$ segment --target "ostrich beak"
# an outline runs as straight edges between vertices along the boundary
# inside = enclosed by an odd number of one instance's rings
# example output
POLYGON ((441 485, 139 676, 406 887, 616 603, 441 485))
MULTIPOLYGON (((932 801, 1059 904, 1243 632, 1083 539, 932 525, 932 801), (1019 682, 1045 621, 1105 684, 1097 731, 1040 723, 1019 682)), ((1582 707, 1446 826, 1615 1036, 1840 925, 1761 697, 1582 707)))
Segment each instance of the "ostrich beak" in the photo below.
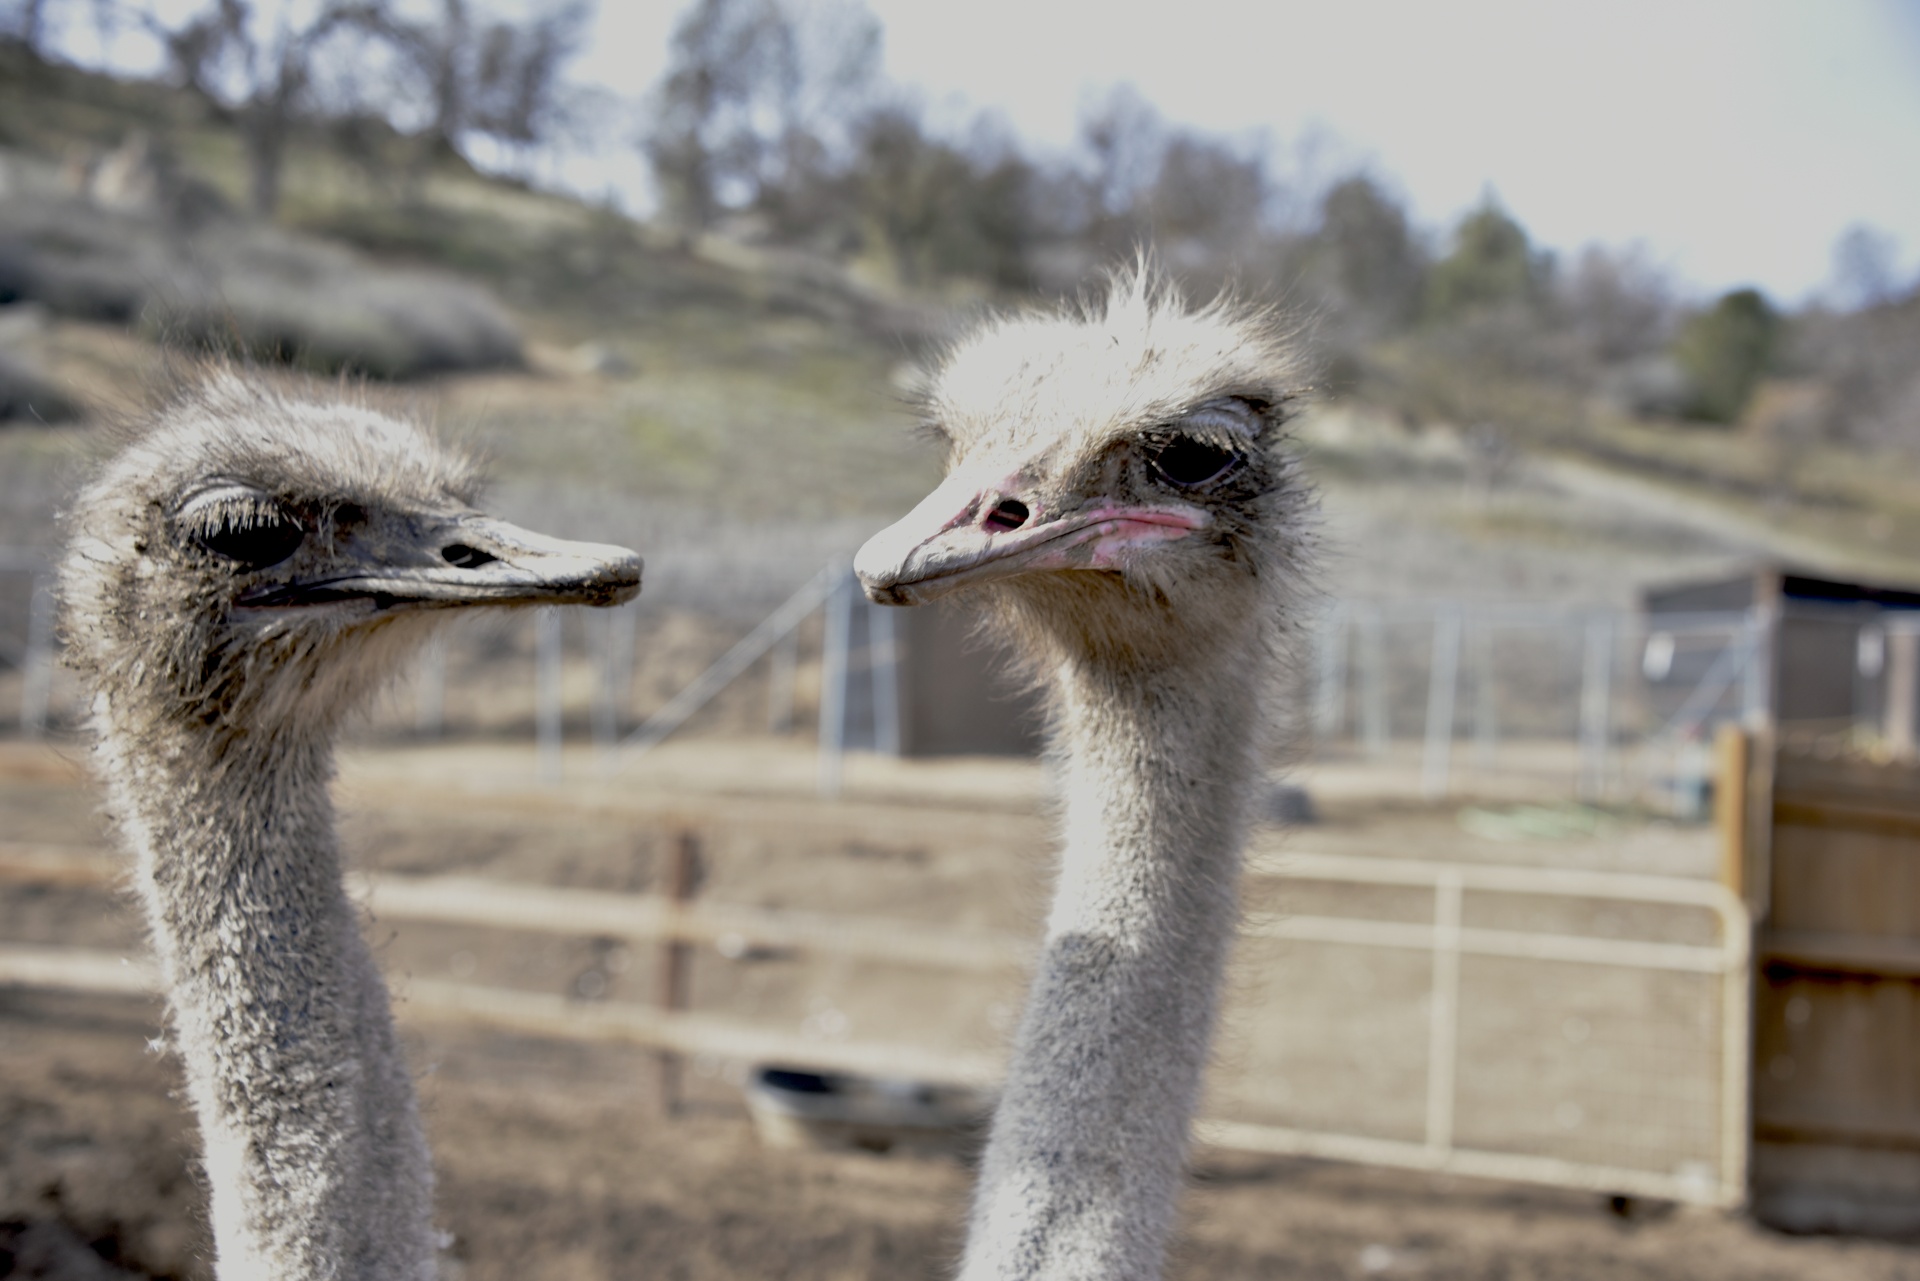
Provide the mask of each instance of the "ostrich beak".
POLYGON ((346 601, 365 601, 380 609, 402 606, 453 608, 492 605, 617 605, 633 599, 641 589, 642 559, 628 548, 552 538, 479 513, 391 520, 343 543, 333 565, 296 581, 260 587, 242 597, 240 604, 253 607, 311 606, 346 601))
POLYGON ((853 565, 869 598, 877 604, 918 605, 966 585, 1030 572, 1072 570, 1122 570, 1141 548, 1182 538, 1212 523, 1208 511, 1184 504, 1145 506, 1095 497, 1069 511, 1050 511, 1033 479, 1019 474, 986 480, 979 469, 958 469, 903 519, 872 537, 857 554, 853 565))

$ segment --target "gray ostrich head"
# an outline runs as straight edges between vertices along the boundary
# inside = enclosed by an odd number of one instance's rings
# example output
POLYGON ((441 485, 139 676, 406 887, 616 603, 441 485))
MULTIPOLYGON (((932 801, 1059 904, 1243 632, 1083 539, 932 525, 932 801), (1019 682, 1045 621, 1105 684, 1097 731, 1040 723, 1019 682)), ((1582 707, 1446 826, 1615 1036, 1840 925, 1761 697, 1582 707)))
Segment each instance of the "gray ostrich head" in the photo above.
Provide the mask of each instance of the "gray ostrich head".
POLYGON ((1223 300, 1192 309, 1144 263, 1114 279, 1106 296, 1080 308, 994 319, 958 342, 934 374, 925 401, 926 423, 949 447, 948 479, 903 519, 871 539, 855 562, 871 600, 910 605, 977 584, 988 589, 1005 624, 1034 659, 1102 655, 1148 670, 1210 650, 1213 637, 1244 644, 1236 619, 1281 620, 1289 591, 1304 582, 1314 502, 1289 449, 1285 424, 1303 392, 1294 332, 1276 313, 1223 300))
POLYGON ((174 397, 85 487, 68 512, 70 547, 61 575, 65 630, 72 660, 96 692, 96 714, 118 730, 211 732, 217 741, 326 731, 386 679, 447 611, 476 605, 619 604, 638 592, 642 562, 628 549, 555 540, 487 516, 474 507, 479 475, 470 459, 437 443, 418 426, 346 399, 295 394, 220 371, 174 397))

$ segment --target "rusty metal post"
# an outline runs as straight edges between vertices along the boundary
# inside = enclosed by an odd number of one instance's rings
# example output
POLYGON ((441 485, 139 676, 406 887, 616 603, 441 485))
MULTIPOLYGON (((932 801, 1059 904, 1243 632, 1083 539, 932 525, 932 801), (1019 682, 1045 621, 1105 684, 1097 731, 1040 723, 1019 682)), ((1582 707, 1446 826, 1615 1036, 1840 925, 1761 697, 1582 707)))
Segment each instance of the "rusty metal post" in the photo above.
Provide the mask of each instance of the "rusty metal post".
MULTIPOLYGON (((681 935, 677 918, 664 933, 660 949, 657 983, 657 1005, 668 1014, 688 1008, 691 964, 690 946, 681 935)), ((699 861, 699 838, 691 828, 682 827, 675 835, 661 884, 661 894, 675 909, 691 900, 694 891, 699 861)), ((659 1050, 661 1115, 672 1117, 679 1109, 684 1066, 682 1055, 672 1048, 659 1050)))

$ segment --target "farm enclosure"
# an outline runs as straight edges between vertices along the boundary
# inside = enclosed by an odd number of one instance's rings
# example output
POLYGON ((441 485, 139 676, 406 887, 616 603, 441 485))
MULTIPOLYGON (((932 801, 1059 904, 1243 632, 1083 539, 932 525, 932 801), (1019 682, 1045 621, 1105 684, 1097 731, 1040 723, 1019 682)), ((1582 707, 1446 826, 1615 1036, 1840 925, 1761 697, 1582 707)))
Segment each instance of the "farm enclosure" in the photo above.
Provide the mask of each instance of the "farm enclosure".
MULTIPOLYGON (((559 790, 535 785, 526 748, 460 747, 350 753, 340 789, 349 846, 377 882, 454 876, 490 884, 594 892, 604 904, 656 890, 678 831, 700 831, 704 857, 695 902, 712 909, 692 961, 693 1012, 752 1026, 856 1067, 868 1046, 914 1047, 953 1070, 990 1066, 1019 996, 1018 953, 1038 924, 1049 835, 1039 770, 1017 762, 910 763, 852 756, 840 801, 816 800, 812 751, 771 740, 671 744, 621 780, 592 782, 589 756, 574 755, 559 790), (752 942, 752 913, 903 925, 938 965, 806 949, 806 938, 752 942), (954 967, 947 939, 1002 948, 1003 963, 954 967)), ((690 1043, 683 1115, 659 1121, 655 1051, 628 1039, 557 1039, 428 1015, 433 986, 486 984, 591 1018, 622 1006, 650 1016, 659 949, 582 915, 568 931, 483 928, 382 910, 376 887, 372 929, 397 988, 424 1085, 450 1220, 469 1277, 553 1275, 529 1243, 546 1240, 583 1275, 627 1275, 621 1252, 652 1242, 696 1275, 938 1275, 960 1216, 965 1170, 939 1160, 764 1152, 752 1144, 727 1060, 690 1043)), ((1900 1276, 1912 1257, 1895 1246, 1780 1243, 1720 1219, 1608 1220, 1595 1201, 1436 1174, 1402 1175, 1203 1148, 1184 1260, 1202 1275, 1264 1275, 1287 1259, 1334 1276, 1369 1274, 1360 1257, 1423 1260, 1476 1277, 1498 1257, 1534 1258, 1543 1277, 1606 1277, 1632 1257, 1647 1276, 1900 1276)), ((1432 980, 1419 947, 1356 953, 1348 946, 1274 937, 1244 945, 1209 1115, 1423 1142, 1432 980), (1316 1047, 1247 1022, 1245 1013, 1294 1000, 1364 1009, 1375 1034, 1316 1047)), ((13 990, 5 996, 19 1143, 7 1174, 15 1205, 31 1206, 48 1176, 84 1202, 88 1161, 113 1162, 119 1146, 140 1154, 111 1195, 171 1225, 192 1224, 192 1180, 179 1187, 186 1135, 166 1093, 167 1060, 140 1057, 75 1075, 59 1063, 117 1063, 114 1036, 134 1050, 155 1025, 152 1005, 13 990), (173 1163, 164 1179, 142 1165, 157 1150, 173 1163)), ((1475 836, 1451 814, 1382 798, 1342 800, 1331 785, 1322 825, 1261 838, 1253 927, 1358 915, 1426 932, 1431 893, 1376 887, 1369 902, 1312 875, 1416 857, 1473 871, 1532 859, 1589 877, 1712 876, 1714 849, 1704 831, 1658 824, 1609 828, 1600 838, 1475 836)), ((1580 1008, 1481 1002, 1464 1023, 1459 1144, 1585 1140, 1585 1157, 1618 1164, 1621 1154, 1592 1147, 1621 1116, 1606 1100, 1568 1092, 1567 1069, 1635 1049, 1611 1022, 1644 994, 1607 979, 1575 999, 1580 1008)), ((89 792, 57 755, 13 748, 1 789, 10 835, 0 934, 9 944, 131 952, 139 938, 125 904, 99 882, 100 841, 89 792)), ((1653 936, 1712 951, 1712 918, 1629 909, 1607 921, 1575 902, 1523 898, 1468 907, 1464 929, 1653 936)), ((1667 1130, 1651 1170, 1714 1156, 1696 1118, 1667 1130)), ((1679 1093, 1711 1088, 1710 1036, 1693 1044, 1695 1070, 1639 1055, 1679 1093)), ((1476 973, 1468 959, 1463 988, 1514 992, 1514 974, 1476 973)), ((1632 1119, 1649 1135, 1669 1120, 1651 1106, 1632 1119)))

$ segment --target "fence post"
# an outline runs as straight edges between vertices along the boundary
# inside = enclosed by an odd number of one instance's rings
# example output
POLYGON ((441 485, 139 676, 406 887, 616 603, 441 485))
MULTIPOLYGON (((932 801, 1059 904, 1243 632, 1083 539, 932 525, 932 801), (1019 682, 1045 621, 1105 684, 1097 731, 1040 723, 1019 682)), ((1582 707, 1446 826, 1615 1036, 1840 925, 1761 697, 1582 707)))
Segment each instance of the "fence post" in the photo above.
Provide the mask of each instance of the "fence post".
POLYGON ((1476 766, 1482 769, 1492 769, 1498 742, 1498 689, 1495 677, 1494 654, 1494 629, 1491 620, 1484 618, 1477 620, 1472 632, 1472 660, 1474 668, 1475 695, 1474 724, 1476 766))
POLYGON ((1885 688, 1884 736, 1889 748, 1902 755, 1913 753, 1920 735, 1916 731, 1916 703, 1920 701, 1920 631, 1904 628, 1888 629, 1885 688))
POLYGON ((600 612, 597 622, 599 660, 593 714, 593 737, 597 755, 605 762, 617 744, 619 731, 619 709, 622 703, 623 669, 630 669, 635 614, 629 605, 600 612))
POLYGON ((1314 729, 1317 747, 1323 755, 1340 733, 1344 717, 1348 624, 1348 607, 1342 601, 1329 609, 1319 635, 1314 729))
POLYGON ((896 617, 893 607, 868 603, 867 610, 875 747, 876 753, 898 757, 901 752, 901 714, 898 683, 898 661, 896 617))
POLYGON ((1771 714, 1771 647, 1769 643, 1773 633, 1774 611, 1768 606, 1757 606, 1748 612, 1742 688, 1742 719, 1750 727, 1756 727, 1766 722, 1771 714))
POLYGON ((1586 801, 1603 798, 1608 783, 1611 731, 1611 685, 1614 644, 1614 623, 1611 616, 1591 618, 1587 624, 1580 715, 1581 771, 1578 794, 1586 801))
MULTIPOLYGON (((689 1002, 691 947, 681 935, 678 910, 691 900, 698 872, 699 840, 693 829, 683 828, 674 836, 661 891, 674 915, 661 943, 657 989, 657 1005, 667 1015, 687 1009, 689 1002)), ((658 1053, 661 1115, 672 1117, 679 1111, 683 1071, 682 1055, 665 1047, 658 1053)))
POLYGON ((1362 725, 1365 748, 1368 755, 1378 757, 1386 752, 1389 733, 1382 619, 1376 606, 1368 606, 1360 612, 1357 618, 1360 660, 1362 725))
POLYGON ((1432 961, 1425 1145, 1438 1156, 1451 1148, 1453 1141, 1461 935, 1463 879, 1459 870, 1451 868, 1441 871, 1436 879, 1432 944, 1432 961))
POLYGON ((1428 799, 1443 796, 1448 788, 1451 743, 1453 735, 1460 644, 1463 624, 1458 608, 1444 607, 1435 616, 1422 771, 1422 792, 1428 799))
POLYGON ((851 573, 843 566, 837 566, 826 603, 822 666, 822 689, 819 713, 819 758, 818 791, 823 798, 835 798, 840 792, 844 750, 846 702, 853 598, 851 573))
POLYGON ((37 572, 32 577, 29 617, 22 685, 20 717, 23 738, 36 739, 44 732, 47 722, 51 695, 53 623, 54 619, 53 580, 50 573, 37 572))
POLYGON ((446 653, 444 637, 436 635, 426 646, 418 665, 416 682, 415 729, 418 736, 438 738, 444 725, 444 704, 446 653))
POLYGON ((1714 799, 1715 825, 1719 840, 1719 881, 1739 897, 1746 900, 1747 871, 1746 864, 1750 739, 1747 731, 1736 724, 1723 722, 1717 730, 1714 799))
POLYGON ((773 648, 770 658, 768 726, 770 734, 783 735, 792 732, 795 712, 799 644, 798 625, 784 634, 773 648))
POLYGON ((558 783, 562 775, 561 615, 556 608, 542 607, 535 612, 536 676, 536 753, 538 777, 545 783, 558 783))

